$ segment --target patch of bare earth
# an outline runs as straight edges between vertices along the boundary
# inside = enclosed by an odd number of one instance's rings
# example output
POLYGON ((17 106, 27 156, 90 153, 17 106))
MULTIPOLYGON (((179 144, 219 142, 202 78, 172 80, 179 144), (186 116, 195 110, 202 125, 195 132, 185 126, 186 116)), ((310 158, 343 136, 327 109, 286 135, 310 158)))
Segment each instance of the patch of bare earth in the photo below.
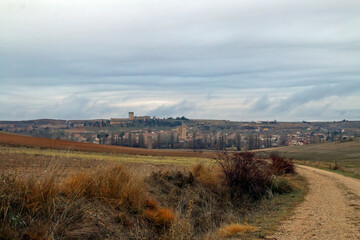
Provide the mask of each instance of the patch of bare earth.
POLYGON ((306 177, 309 183, 309 191, 303 203, 296 208, 293 216, 281 225, 277 233, 271 236, 267 239, 281 240, 286 239, 325 239, 329 240, 348 239, 360 239, 360 180, 348 177, 334 173, 322 170, 304 166, 298 166, 297 170, 301 174, 306 177))

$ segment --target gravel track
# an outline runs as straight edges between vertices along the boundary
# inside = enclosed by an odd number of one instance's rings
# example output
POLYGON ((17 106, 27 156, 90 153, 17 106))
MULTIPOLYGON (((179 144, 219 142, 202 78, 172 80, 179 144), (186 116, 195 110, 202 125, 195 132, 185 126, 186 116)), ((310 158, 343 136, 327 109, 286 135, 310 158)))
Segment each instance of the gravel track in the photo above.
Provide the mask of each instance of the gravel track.
POLYGON ((309 183, 309 191, 305 198, 304 202, 299 205, 291 217, 280 226, 277 233, 267 238, 276 240, 315 239, 327 240, 354 239, 360 239, 360 180, 348 177, 338 174, 306 166, 297 166, 297 171, 307 179, 309 183))

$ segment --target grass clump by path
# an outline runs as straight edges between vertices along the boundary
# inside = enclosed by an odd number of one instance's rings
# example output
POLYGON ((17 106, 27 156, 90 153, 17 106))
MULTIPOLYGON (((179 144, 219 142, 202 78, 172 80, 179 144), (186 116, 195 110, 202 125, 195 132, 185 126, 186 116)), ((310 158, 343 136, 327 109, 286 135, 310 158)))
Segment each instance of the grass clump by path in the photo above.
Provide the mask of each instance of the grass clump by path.
POLYGON ((262 238, 273 231, 281 219, 287 216, 288 212, 304 195, 304 180, 294 173, 286 173, 286 171, 274 171, 271 163, 255 159, 252 153, 225 154, 219 157, 217 164, 198 164, 180 171, 171 169, 156 171, 146 174, 137 166, 131 168, 123 165, 101 165, 66 173, 55 163, 36 172, 29 172, 25 174, 3 173, 0 177, 0 239, 136 239, 223 239, 238 236, 244 239, 262 238), (242 182, 237 188, 234 184, 242 182))

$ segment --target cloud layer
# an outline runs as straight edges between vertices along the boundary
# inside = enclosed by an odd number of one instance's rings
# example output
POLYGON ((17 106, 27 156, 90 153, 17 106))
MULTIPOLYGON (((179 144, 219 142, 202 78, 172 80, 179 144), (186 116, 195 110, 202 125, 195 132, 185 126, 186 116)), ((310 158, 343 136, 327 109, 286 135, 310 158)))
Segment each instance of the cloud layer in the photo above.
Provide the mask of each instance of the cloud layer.
POLYGON ((120 117, 133 110, 140 115, 149 114, 161 117, 184 115, 193 118, 207 118, 241 120, 325 120, 360 119, 360 32, 357 28, 360 24, 360 3, 352 0, 338 1, 326 0, 310 1, 212 1, 112 1, 43 1, 0 1, 0 105, 0 119, 66 118, 71 119, 120 117))

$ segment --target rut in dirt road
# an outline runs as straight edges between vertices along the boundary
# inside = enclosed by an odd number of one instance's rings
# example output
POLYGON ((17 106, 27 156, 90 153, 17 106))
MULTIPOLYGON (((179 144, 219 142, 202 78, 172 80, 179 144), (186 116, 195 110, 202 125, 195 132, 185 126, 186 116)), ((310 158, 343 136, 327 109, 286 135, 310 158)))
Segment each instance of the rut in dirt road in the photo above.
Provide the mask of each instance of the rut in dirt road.
POLYGON ((304 202, 297 207, 292 217, 281 225, 277 233, 267 239, 287 240, 302 239, 340 240, 338 239, 360 239, 360 180, 348 177, 322 170, 298 165, 297 169, 300 174, 306 177, 309 183, 309 192, 305 198, 304 202))

